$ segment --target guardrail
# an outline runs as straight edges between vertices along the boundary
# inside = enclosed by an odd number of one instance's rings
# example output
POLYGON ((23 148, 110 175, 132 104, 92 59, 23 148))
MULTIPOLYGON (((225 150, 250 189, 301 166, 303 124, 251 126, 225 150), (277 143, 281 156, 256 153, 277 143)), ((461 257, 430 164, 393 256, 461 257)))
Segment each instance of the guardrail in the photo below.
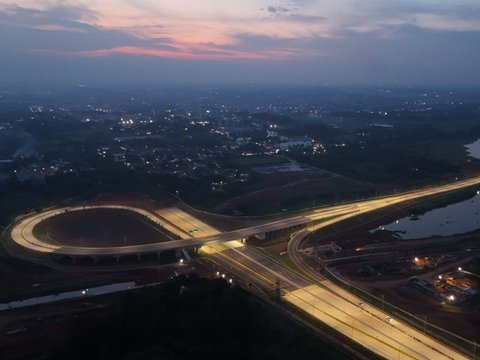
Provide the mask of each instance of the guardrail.
MULTIPOLYGON (((382 307, 381 311, 386 311, 408 323, 424 333, 428 333, 431 337, 440 339, 451 347, 469 356, 473 355, 473 358, 476 358, 476 349, 477 345, 476 341, 471 341, 431 323, 427 324, 426 320, 419 317, 386 301, 382 298, 378 297, 367 292, 353 284, 338 276, 335 272, 328 268, 325 264, 321 263, 322 267, 328 276, 324 277, 333 281, 355 295, 362 298, 371 305, 380 310, 379 306, 375 305, 381 303, 382 307), (437 332, 432 331, 434 328, 437 332), (388 311, 385 310, 392 309, 388 311)), ((293 234, 292 239, 296 236, 298 241, 297 244, 303 240, 307 233, 302 231, 293 234)), ((298 249, 293 250, 298 252, 298 249)))
MULTIPOLYGON (((434 338, 439 338, 449 344, 449 346, 456 348, 469 355, 473 355, 475 357, 476 348, 477 346, 476 341, 472 341, 451 332, 434 324, 430 323, 427 325, 426 321, 413 314, 390 303, 381 298, 367 292, 353 284, 340 277, 333 271, 327 267, 322 268, 327 272, 329 276, 335 280, 348 290, 354 290, 354 295, 362 297, 367 301, 375 301, 384 305, 382 311, 385 311, 385 307, 395 310, 395 314, 401 316, 403 320, 408 322, 419 330, 427 333, 434 338), (453 342, 444 336, 437 333, 439 332, 459 341, 457 343, 453 342), (432 328, 438 331, 436 332, 431 332, 432 328), (467 349, 468 345, 472 350, 467 349), (464 346, 460 345, 462 342, 464 346)), ((375 304, 374 306, 378 308, 375 304)))

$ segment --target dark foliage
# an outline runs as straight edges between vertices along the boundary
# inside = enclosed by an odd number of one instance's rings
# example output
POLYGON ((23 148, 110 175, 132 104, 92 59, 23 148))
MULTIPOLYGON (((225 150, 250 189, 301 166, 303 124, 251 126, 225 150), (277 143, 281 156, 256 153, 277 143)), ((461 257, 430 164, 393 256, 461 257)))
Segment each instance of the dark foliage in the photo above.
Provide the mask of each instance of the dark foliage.
POLYGON ((162 359, 320 359, 340 359, 346 357, 332 347, 289 320, 241 289, 229 286, 222 280, 208 280, 191 276, 177 278, 168 282, 161 286, 127 294, 116 308, 115 312, 107 317, 94 317, 81 319, 74 325, 65 348, 50 359, 54 360, 66 359, 139 360, 162 359))

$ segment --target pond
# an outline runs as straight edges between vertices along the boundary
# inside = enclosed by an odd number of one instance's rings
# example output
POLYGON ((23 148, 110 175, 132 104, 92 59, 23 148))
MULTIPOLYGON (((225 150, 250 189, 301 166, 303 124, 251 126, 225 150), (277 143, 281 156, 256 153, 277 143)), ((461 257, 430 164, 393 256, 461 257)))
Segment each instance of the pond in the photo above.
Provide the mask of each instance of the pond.
POLYGON ((476 230, 480 228, 480 196, 477 195, 467 200, 429 211, 423 215, 406 217, 387 225, 382 226, 371 231, 385 230, 393 232, 403 239, 414 239, 425 238, 433 236, 447 236, 465 233, 476 230))
POLYGON ((475 158, 480 159, 480 139, 479 139, 474 142, 465 146, 467 150, 468 155, 475 158))

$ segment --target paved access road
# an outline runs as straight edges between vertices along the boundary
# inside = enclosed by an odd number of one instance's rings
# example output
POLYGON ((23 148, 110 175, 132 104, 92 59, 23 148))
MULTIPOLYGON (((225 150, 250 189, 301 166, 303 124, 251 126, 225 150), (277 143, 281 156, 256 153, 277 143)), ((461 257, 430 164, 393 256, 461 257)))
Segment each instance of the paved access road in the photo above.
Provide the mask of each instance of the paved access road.
POLYGON ((194 240, 184 234, 183 237, 186 240, 177 240, 161 243, 148 244, 133 246, 105 247, 72 247, 62 246, 45 242, 35 236, 33 232, 34 227, 46 219, 69 212, 81 211, 98 208, 115 209, 125 210, 134 212, 146 217, 151 221, 163 227, 173 233, 177 233, 178 229, 174 226, 157 215, 146 210, 130 206, 102 205, 100 206, 86 206, 68 207, 52 209, 28 216, 23 219, 13 227, 11 234, 12 238, 17 244, 34 251, 61 255, 82 256, 121 255, 160 251, 164 249, 170 249, 184 247, 190 241, 194 240))

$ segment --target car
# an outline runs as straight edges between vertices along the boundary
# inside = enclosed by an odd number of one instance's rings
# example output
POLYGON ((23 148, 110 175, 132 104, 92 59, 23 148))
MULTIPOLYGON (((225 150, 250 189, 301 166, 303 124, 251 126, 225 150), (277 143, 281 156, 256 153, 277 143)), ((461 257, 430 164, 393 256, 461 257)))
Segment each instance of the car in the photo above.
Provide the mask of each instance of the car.
POLYGON ((388 321, 391 325, 394 321, 393 318, 389 316, 386 317, 387 323, 388 321))

